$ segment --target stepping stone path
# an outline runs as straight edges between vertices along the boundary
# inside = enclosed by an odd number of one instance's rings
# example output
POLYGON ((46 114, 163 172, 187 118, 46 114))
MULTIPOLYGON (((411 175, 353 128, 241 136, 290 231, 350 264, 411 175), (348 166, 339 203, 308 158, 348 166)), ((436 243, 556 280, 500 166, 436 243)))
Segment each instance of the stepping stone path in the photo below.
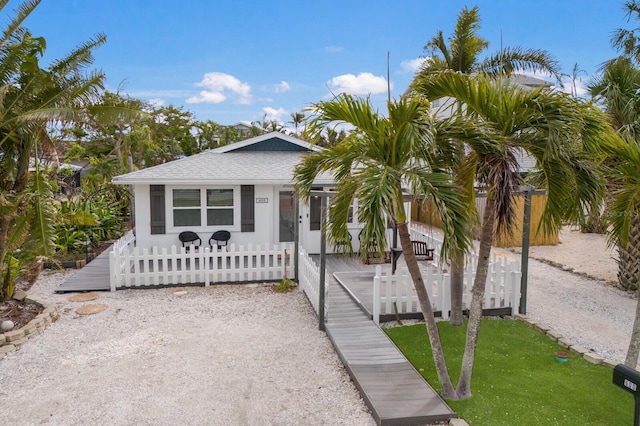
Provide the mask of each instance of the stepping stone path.
POLYGON ((83 302, 95 300, 100 296, 96 293, 80 293, 72 296, 67 299, 71 302, 83 302))
POLYGON ((108 306, 104 304, 88 304, 90 305, 86 305, 79 307, 76 311, 76 313, 80 315, 89 315, 96 314, 105 310, 109 307, 108 306))

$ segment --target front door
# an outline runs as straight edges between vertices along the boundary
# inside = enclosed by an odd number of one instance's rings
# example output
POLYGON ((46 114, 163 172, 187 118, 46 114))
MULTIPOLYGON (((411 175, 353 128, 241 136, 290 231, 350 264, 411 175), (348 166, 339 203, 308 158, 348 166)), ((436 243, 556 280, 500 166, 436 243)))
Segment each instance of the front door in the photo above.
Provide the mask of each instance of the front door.
POLYGON ((295 234, 295 198, 292 191, 279 191, 279 242, 293 242, 295 234))

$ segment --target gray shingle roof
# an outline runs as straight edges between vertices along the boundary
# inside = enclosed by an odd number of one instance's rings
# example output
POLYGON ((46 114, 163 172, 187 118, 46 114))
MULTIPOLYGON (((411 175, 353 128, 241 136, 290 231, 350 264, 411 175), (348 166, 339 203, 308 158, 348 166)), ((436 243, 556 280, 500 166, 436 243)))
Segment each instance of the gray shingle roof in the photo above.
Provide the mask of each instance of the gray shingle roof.
MULTIPOLYGON (((113 178, 113 182, 119 184, 217 184, 291 184, 293 173, 295 167, 306 153, 298 152, 239 152, 219 153, 207 151, 202 153, 113 178)), ((330 176, 325 175, 318 178, 317 183, 329 184, 333 182, 330 176)))
MULTIPOLYGON (((187 184, 210 185, 267 184, 278 185, 291 184, 294 170, 304 156, 315 150, 321 149, 296 138, 274 132, 181 159, 134 172, 114 177, 112 183, 121 184, 171 184, 176 185, 187 184), (241 149, 251 145, 269 144, 274 138, 310 151, 246 151, 241 149)), ((318 177, 315 183, 322 184, 333 184, 332 176, 324 174, 318 177)))

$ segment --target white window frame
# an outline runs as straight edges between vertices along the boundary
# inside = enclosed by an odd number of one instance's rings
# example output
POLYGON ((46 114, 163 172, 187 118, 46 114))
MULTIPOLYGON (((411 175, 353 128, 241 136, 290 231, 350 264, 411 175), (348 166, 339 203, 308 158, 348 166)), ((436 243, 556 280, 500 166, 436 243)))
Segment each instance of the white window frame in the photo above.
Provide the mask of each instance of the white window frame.
MULTIPOLYGON (((200 186, 167 186, 165 194, 167 214, 166 213, 167 223, 167 232, 173 232, 190 231, 207 233, 222 229, 230 231, 240 231, 241 227, 241 190, 240 186, 227 186, 223 185, 219 186, 200 186), (200 201, 201 226, 175 226, 173 220, 174 220, 173 189, 198 189, 200 192, 200 201), (206 204, 207 198, 207 189, 229 189, 233 190, 233 225, 207 225, 207 210, 211 207, 206 204)), ((200 238, 205 238, 202 234, 200 238)))

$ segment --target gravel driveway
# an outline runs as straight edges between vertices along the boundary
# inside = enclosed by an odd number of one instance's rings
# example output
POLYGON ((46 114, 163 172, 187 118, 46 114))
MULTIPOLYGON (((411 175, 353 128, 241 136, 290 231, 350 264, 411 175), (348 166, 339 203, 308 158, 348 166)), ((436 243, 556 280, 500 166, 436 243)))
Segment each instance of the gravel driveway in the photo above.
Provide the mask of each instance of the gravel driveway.
POLYGON ((273 292, 270 285, 242 285, 186 288, 186 294, 175 293, 175 289, 129 290, 100 294, 98 300, 82 303, 69 302, 69 295, 52 295, 63 274, 44 275, 29 293, 60 303, 61 318, 41 335, 5 357, 0 363, 0 398, 2 402, 2 424, 129 425, 371 425, 375 423, 324 333, 318 330, 316 318, 302 292, 282 294, 273 292), (74 312, 79 306, 98 303, 106 304, 108 309, 96 315, 80 316, 74 312))

